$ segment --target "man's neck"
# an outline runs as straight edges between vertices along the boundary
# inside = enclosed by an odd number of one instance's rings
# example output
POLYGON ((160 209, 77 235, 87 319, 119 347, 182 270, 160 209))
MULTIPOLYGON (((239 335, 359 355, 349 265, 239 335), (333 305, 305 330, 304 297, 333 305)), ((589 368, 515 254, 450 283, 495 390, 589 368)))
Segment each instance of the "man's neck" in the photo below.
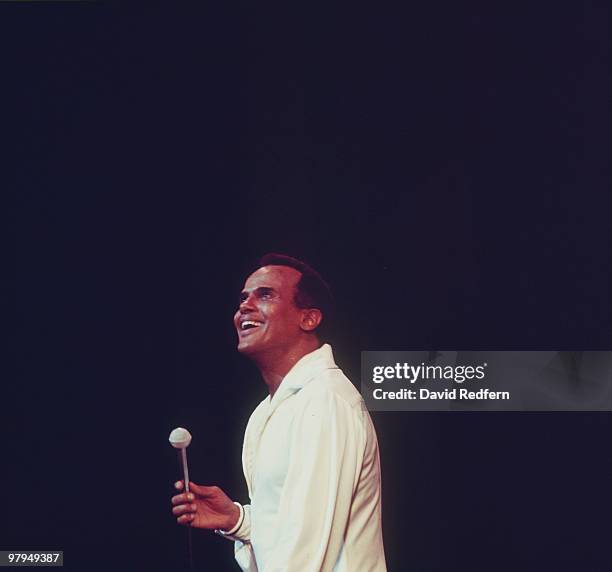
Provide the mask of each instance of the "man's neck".
POLYGON ((257 356, 254 360, 259 370, 272 398, 286 375, 301 358, 322 346, 317 338, 312 338, 295 345, 289 349, 285 348, 270 351, 263 355, 257 356))

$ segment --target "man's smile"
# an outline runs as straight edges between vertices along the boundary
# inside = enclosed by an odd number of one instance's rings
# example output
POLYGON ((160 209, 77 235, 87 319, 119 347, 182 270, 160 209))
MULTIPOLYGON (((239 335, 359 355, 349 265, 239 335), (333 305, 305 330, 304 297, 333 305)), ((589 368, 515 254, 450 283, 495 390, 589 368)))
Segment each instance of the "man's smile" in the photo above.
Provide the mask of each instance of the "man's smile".
POLYGON ((249 334, 263 325, 263 322, 255 320, 244 319, 239 321, 239 335, 241 336, 249 334))

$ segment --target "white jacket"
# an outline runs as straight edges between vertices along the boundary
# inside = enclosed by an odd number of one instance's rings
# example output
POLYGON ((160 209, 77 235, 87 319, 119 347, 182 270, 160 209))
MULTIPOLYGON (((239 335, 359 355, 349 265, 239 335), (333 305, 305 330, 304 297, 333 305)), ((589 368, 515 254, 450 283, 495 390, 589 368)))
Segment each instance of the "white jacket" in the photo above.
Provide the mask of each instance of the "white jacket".
POLYGON ((245 433, 242 461, 251 503, 245 506, 245 517, 242 525, 234 535, 236 560, 244 572, 386 572, 381 525, 381 484, 378 445, 373 424, 359 393, 334 362, 331 347, 327 344, 299 360, 286 376, 272 398, 265 398, 251 415, 245 433))

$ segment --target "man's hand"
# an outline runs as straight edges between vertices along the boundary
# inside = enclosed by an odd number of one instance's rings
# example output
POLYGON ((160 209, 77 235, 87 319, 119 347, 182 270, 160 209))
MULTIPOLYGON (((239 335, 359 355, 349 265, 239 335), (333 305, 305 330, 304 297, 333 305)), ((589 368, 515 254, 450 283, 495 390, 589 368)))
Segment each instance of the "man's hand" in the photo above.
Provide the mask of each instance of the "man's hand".
MULTIPOLYGON (((240 510, 233 502, 218 486, 201 486, 189 481, 190 492, 176 495, 172 499, 172 512, 177 518, 177 523, 198 528, 229 530, 237 524, 240 514, 240 510)), ((176 490, 183 490, 184 486, 183 481, 179 481, 175 483, 176 490)))

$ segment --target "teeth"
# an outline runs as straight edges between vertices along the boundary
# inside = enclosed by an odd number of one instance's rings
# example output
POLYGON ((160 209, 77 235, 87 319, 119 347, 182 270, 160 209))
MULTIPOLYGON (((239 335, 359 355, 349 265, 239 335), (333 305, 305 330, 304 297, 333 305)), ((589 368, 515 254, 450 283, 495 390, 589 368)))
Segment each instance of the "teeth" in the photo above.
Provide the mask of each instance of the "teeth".
POLYGON ((247 328, 247 326, 259 327, 262 324, 259 322, 252 321, 248 320, 246 320, 241 323, 241 329, 243 330, 247 328))

